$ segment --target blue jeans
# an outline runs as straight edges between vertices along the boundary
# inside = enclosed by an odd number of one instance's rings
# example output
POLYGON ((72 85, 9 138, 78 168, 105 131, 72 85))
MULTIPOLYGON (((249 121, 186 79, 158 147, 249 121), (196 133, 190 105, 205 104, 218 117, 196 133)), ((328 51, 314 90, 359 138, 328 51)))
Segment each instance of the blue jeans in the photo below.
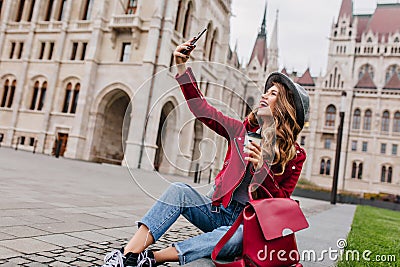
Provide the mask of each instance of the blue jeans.
MULTIPOLYGON (((211 199, 202 195, 190 186, 183 183, 173 183, 163 194, 160 198, 144 216, 138 225, 144 224, 148 227, 155 241, 157 241, 182 214, 189 221, 205 233, 173 244, 178 252, 180 264, 182 265, 203 257, 209 257, 214 247, 234 222, 245 206, 233 200, 226 209, 221 205, 219 212, 213 212, 211 208, 211 199)), ((240 255, 242 248, 242 240, 243 234, 241 226, 222 250, 220 254, 221 258, 228 258, 240 255)))

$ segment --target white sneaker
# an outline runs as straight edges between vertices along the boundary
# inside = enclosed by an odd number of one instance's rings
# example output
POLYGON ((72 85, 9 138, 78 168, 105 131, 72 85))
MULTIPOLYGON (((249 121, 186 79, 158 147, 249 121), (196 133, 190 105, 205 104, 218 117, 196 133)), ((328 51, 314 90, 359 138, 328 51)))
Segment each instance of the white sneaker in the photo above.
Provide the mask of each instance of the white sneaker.
POLYGON ((104 265, 100 266, 103 267, 124 267, 124 263, 125 257, 121 251, 119 250, 114 250, 106 255, 104 259, 104 265))

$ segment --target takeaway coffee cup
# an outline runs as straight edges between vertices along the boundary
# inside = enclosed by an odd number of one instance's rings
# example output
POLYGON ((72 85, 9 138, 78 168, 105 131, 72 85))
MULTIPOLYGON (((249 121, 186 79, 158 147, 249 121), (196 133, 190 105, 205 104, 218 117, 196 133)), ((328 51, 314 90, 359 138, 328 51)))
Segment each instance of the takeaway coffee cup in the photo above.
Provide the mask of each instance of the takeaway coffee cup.
POLYGON ((259 144, 261 147, 261 143, 262 139, 261 134, 256 133, 252 132, 247 132, 245 136, 244 145, 243 153, 249 153, 249 149, 246 147, 249 142, 253 142, 259 144))

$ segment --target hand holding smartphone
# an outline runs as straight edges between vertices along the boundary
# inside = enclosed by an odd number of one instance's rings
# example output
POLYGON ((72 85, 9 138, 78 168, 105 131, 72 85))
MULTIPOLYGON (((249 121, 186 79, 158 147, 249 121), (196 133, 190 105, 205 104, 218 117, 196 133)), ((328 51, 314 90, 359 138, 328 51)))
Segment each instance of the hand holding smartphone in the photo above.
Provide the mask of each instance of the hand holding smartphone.
MULTIPOLYGON (((199 39, 207 30, 207 28, 204 29, 204 30, 199 33, 198 34, 191 42, 190 44, 192 45, 196 45, 195 44, 199 39)), ((184 49, 181 53, 186 55, 187 54, 188 54, 190 50, 185 49, 185 51, 184 49)))

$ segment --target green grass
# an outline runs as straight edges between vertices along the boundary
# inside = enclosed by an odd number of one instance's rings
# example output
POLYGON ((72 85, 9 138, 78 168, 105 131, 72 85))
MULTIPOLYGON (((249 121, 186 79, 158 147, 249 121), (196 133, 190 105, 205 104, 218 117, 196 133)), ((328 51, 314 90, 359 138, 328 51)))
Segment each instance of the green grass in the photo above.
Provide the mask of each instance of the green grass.
POLYGON ((343 254, 343 259, 337 263, 337 267, 353 267, 376 266, 400 266, 400 212, 388 210, 367 206, 358 206, 356 210, 350 233, 349 234, 347 240, 347 246, 343 254), (385 258, 388 255, 395 255, 395 261, 389 262, 378 262, 375 260, 377 256, 382 258, 383 254, 385 258), (360 259, 359 261, 351 261, 351 254, 350 252, 355 250, 359 251, 360 259), (371 251, 371 254, 369 255, 370 261, 363 260, 362 253, 367 250, 371 251), (348 254, 349 261, 346 260, 346 250, 348 254))

